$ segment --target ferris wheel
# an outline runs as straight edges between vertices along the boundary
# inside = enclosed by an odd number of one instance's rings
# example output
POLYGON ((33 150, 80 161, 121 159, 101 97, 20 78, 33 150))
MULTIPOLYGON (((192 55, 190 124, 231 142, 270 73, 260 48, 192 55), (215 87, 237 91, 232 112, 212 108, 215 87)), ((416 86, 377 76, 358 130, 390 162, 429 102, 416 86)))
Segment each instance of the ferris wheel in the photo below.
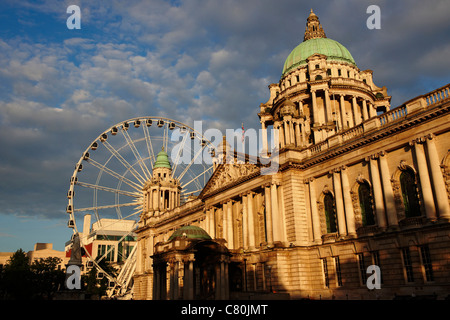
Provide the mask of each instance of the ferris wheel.
POLYGON ((79 234, 81 241, 81 246, 87 259, 87 268, 96 268, 98 277, 105 277, 108 281, 107 296, 123 296, 129 292, 132 285, 132 278, 136 264, 137 246, 135 231, 146 204, 145 186, 152 181, 155 163, 165 157, 170 168, 170 178, 176 181, 179 192, 177 201, 172 203, 171 209, 188 201, 200 193, 213 172, 212 159, 214 155, 214 145, 199 132, 185 124, 171 119, 159 117, 140 117, 130 119, 112 126, 103 132, 89 144, 76 164, 67 194, 68 202, 66 210, 69 215, 68 227, 73 229, 73 234, 79 234), (108 271, 101 267, 102 261, 114 266, 115 272, 108 271))

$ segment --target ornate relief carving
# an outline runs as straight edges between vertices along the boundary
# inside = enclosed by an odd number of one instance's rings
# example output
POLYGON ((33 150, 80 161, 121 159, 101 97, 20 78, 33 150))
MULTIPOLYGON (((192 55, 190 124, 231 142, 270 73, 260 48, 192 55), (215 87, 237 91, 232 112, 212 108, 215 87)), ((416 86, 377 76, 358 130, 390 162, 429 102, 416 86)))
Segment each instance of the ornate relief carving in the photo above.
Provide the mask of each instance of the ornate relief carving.
POLYGON ((258 172, 260 169, 256 165, 250 164, 226 164, 221 167, 220 172, 217 172, 215 177, 210 181, 210 186, 208 192, 214 191, 219 189, 236 181, 242 178, 258 172))

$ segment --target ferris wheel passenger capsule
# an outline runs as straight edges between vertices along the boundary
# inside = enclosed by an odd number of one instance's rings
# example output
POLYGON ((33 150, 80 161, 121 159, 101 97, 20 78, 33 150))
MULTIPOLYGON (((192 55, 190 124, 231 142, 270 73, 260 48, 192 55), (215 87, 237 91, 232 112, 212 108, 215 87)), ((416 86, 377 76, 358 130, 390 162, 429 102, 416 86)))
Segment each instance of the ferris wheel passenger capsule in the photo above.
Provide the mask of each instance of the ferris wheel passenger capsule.
POLYGON ((74 193, 74 191, 70 190, 67 192, 67 198, 70 199, 73 197, 74 193))
POLYGON ((174 122, 170 122, 169 125, 169 129, 171 130, 175 129, 176 126, 174 122))
POLYGON ((194 138, 196 137, 195 132, 191 132, 190 134, 190 138, 192 139, 196 139, 194 138))
POLYGON ((70 212, 71 214, 73 210, 72 209, 72 205, 67 205, 66 210, 66 212, 70 214, 70 212))
POLYGON ((141 123, 140 120, 136 120, 135 122, 134 120, 134 127, 137 128, 139 127, 141 123))
POLYGON ((128 130, 129 126, 129 123, 128 122, 124 122, 123 125, 123 130, 128 130))
POLYGON ((85 160, 89 159, 90 155, 89 152, 86 152, 83 156, 83 160, 85 160))
POLYGON ((82 171, 83 167, 84 166, 80 163, 77 167, 77 171, 80 172, 82 171))
POLYGON ((158 127, 162 127, 164 124, 164 120, 160 119, 159 121, 158 119, 157 125, 158 127))
POLYGON ((89 260, 88 262, 87 260, 86 267, 88 268, 92 268, 94 265, 93 261, 89 260))
POLYGON ((147 119, 146 122, 147 127, 150 127, 152 124, 152 119, 147 119))
POLYGON ((117 127, 113 127, 112 129, 111 127, 111 133, 112 135, 116 135, 118 131, 117 127))
POLYGON ((91 150, 96 150, 98 148, 98 144, 99 143, 95 142, 91 145, 91 150))
POLYGON ((106 133, 103 133, 100 138, 101 143, 102 142, 106 141, 108 137, 106 133))
POLYGON ((74 220, 70 219, 68 222, 68 227, 70 228, 74 228, 75 227, 75 223, 74 220))

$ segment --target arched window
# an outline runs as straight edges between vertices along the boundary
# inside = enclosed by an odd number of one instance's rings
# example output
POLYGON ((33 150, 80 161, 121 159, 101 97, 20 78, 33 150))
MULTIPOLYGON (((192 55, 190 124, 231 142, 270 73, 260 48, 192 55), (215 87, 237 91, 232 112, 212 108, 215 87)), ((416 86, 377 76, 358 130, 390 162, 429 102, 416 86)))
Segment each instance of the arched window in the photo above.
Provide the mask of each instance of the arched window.
POLYGON ((365 182, 361 184, 360 185, 358 189, 359 201, 363 226, 365 226, 374 225, 375 223, 374 215, 373 211, 371 195, 369 183, 365 182))
POLYGON ((327 233, 332 233, 337 232, 337 227, 334 206, 334 200, 333 196, 329 193, 327 193, 324 198, 324 206, 326 221, 327 229, 327 233))
POLYGON ((407 169, 401 173, 400 178, 400 182, 403 200, 404 205, 405 209, 405 217, 415 217, 421 215, 417 192, 416 189, 415 174, 411 169, 407 169))

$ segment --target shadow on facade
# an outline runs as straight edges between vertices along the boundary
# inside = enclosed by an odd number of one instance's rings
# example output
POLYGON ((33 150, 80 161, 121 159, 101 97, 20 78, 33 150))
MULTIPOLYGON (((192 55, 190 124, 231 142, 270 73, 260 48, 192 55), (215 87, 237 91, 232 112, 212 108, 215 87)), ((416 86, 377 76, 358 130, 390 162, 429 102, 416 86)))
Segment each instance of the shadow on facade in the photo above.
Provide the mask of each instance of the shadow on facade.
POLYGON ((285 292, 284 287, 270 266, 260 261, 248 260, 240 253, 228 250, 223 239, 193 239, 178 237, 166 242, 156 244, 153 259, 153 300, 193 300, 262 299, 288 299, 290 294, 279 294, 285 292))

